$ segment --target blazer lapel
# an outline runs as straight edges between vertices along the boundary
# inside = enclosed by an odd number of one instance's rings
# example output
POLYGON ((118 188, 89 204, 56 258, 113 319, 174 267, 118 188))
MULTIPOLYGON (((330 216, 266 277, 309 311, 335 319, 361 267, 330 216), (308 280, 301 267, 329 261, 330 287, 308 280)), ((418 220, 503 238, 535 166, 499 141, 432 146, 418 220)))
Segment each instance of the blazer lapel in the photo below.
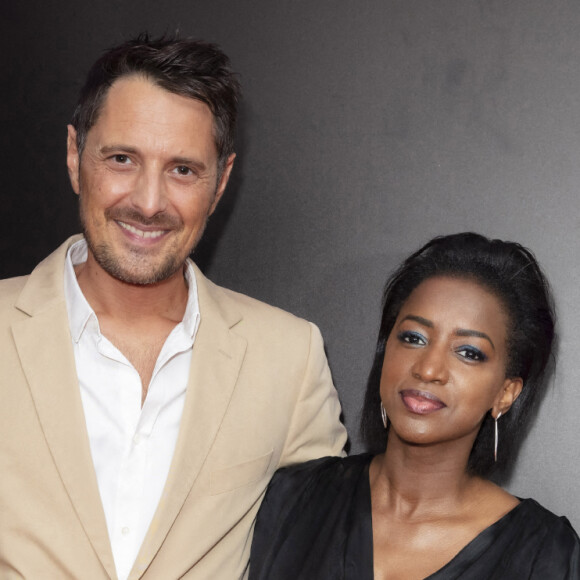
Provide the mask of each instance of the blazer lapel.
POLYGON ((166 485, 156 513, 137 560, 142 565, 129 578, 139 578, 139 572, 144 571, 160 548, 202 468, 219 429, 235 387, 246 349, 246 340, 230 330, 241 320, 240 313, 230 309, 220 296, 223 291, 207 280, 196 267, 196 279, 198 290, 201 318, 193 349, 192 360, 184 410, 174 456, 166 485))
POLYGON ((68 323, 68 318, 62 289, 64 259, 70 240, 39 266, 31 276, 16 306, 31 316, 14 324, 12 329, 15 342, 48 446, 67 492, 84 529, 105 570, 111 578, 116 578, 115 568, 87 435, 68 323))

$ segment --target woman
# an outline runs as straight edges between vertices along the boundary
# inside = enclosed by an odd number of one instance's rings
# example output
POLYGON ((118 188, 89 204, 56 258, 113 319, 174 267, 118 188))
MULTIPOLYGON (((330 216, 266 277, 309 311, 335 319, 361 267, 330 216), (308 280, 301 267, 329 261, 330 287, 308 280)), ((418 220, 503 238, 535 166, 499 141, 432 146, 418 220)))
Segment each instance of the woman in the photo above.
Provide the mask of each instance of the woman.
POLYGON ((383 314, 374 364, 369 377, 362 421, 362 433, 372 453, 346 458, 326 458, 279 470, 272 481, 258 516, 250 563, 250 580, 361 579, 565 579, 580 578, 580 541, 566 518, 557 517, 533 500, 515 498, 486 478, 497 468, 509 465, 530 411, 543 393, 545 371, 550 359, 555 326, 548 285, 533 255, 520 245, 467 233, 435 238, 406 260, 390 279, 385 290, 383 314))

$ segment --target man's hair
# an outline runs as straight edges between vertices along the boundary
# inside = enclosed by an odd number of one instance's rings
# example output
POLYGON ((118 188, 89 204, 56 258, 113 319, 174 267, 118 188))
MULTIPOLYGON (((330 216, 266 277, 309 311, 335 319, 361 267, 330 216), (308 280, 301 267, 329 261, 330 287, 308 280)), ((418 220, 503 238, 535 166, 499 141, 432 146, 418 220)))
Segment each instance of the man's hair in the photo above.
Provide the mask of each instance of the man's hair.
POLYGON ((501 437, 497 465, 493 458, 494 420, 490 412, 487 413, 474 443, 468 462, 468 472, 485 477, 496 469, 508 465, 524 433, 530 413, 540 399, 545 387, 544 375, 552 356, 555 320, 549 285, 532 253, 517 243, 489 239, 476 233, 460 233, 435 238, 405 260, 388 279, 384 293, 382 317, 374 361, 368 380, 361 422, 361 433, 369 451, 380 454, 386 449, 387 435, 380 416, 380 383, 386 343, 401 309, 413 290, 426 280, 435 277, 447 277, 470 280, 484 287, 499 299, 508 316, 506 378, 522 378, 523 389, 507 414, 501 418, 501 437))
POLYGON ((196 40, 164 37, 152 40, 146 32, 137 37, 106 51, 92 66, 80 94, 72 121, 77 134, 77 147, 80 155, 85 145, 88 132, 97 121, 106 96, 113 83, 120 78, 135 75, 143 76, 158 86, 172 93, 200 101, 208 105, 214 117, 214 135, 218 156, 218 171, 220 175, 230 154, 234 152, 234 139, 240 88, 238 81, 228 58, 217 45, 196 40))

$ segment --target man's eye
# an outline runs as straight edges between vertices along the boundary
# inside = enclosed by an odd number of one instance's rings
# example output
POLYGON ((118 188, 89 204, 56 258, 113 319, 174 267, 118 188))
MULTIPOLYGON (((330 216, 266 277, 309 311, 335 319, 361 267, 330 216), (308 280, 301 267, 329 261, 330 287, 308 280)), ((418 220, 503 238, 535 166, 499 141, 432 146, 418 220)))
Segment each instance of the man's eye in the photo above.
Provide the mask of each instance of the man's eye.
POLYGON ((190 168, 186 166, 179 166, 175 168, 176 173, 177 173, 182 176, 187 176, 192 174, 192 172, 190 168))
POLYGON ((124 154, 117 154, 113 156, 113 159, 116 163, 121 164, 125 164, 129 163, 130 160, 128 156, 124 154))

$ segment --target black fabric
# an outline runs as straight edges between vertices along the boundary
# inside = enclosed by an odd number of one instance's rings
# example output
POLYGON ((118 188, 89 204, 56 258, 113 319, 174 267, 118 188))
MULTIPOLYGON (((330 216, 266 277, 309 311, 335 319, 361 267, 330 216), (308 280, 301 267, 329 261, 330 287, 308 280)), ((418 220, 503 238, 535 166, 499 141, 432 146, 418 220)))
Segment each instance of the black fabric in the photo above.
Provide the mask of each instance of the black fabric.
MULTIPOLYGON (((249 580, 373 580, 373 568, 371 502, 368 470, 372 455, 359 455, 346 458, 324 458, 279 470, 272 480, 257 518, 250 560, 249 580)), ((522 579, 545 580, 580 580, 580 540, 566 518, 558 517, 531 499, 526 499, 497 522, 483 531, 446 565, 427 579, 432 580, 522 579)))

